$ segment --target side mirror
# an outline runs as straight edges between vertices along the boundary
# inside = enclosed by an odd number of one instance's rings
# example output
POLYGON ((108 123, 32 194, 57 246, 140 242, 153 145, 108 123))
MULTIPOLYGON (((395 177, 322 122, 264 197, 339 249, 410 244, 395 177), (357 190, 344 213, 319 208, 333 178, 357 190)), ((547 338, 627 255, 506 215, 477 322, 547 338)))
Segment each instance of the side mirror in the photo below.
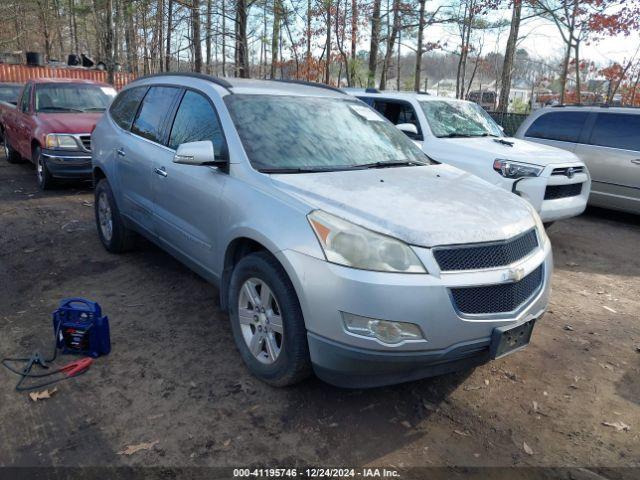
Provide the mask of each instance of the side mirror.
POLYGON ((414 124, 410 123, 401 123, 396 125, 396 129, 397 128, 404 133, 410 138, 414 138, 418 135, 418 131, 416 126, 414 124))
POLYGON ((173 160, 174 163, 187 165, 206 166, 214 166, 218 167, 226 165, 228 161, 216 159, 213 144, 210 140, 205 141, 200 141, 184 143, 179 145, 173 160))

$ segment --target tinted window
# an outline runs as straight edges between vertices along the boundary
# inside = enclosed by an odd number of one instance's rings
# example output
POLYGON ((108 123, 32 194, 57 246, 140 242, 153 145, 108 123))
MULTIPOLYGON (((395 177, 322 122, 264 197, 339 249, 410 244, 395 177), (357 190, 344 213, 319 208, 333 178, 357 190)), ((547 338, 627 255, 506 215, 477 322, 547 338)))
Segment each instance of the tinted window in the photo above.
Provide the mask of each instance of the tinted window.
POLYGON ((180 90, 174 87, 151 87, 145 96, 137 116, 130 131, 136 134, 155 142, 163 143, 163 128, 171 107, 180 90))
POLYGON ((537 118, 529 128, 524 136, 546 139, 570 142, 577 142, 589 112, 576 112, 568 111, 566 112, 555 112, 544 114, 537 118))
POLYGON ((409 123, 414 124, 420 133, 420 126, 415 111, 411 105, 405 102, 395 102, 391 101, 375 100, 374 104, 374 108, 394 124, 409 123))
POLYGON ((110 109, 111 116, 115 123, 125 130, 129 130, 134 117, 137 111, 140 102, 146 91, 146 87, 138 87, 126 90, 119 94, 114 101, 110 109))
POLYGON ((181 144, 195 141, 210 140, 213 142, 215 154, 217 155, 224 151, 224 139, 218 118, 213 108, 207 99, 201 95, 191 91, 187 91, 184 96, 177 111, 171 132, 169 143, 170 148, 176 149, 181 144))
POLYGON ((11 103, 16 104, 18 100, 18 96, 20 93, 22 87, 18 85, 4 85, 0 84, 0 101, 8 102, 11 103))
POLYGON ((640 115, 605 113, 600 113, 597 117, 589 144, 623 149, 640 151, 640 115))
POLYGON ((111 87, 95 85, 58 83, 57 84, 38 85, 35 90, 35 110, 38 112, 101 112, 105 110, 111 101, 116 95, 115 89, 111 87))
POLYGON ((29 105, 31 89, 32 88, 31 84, 30 84, 25 87, 21 100, 20 105, 20 107, 21 111, 26 112, 29 110, 29 105))

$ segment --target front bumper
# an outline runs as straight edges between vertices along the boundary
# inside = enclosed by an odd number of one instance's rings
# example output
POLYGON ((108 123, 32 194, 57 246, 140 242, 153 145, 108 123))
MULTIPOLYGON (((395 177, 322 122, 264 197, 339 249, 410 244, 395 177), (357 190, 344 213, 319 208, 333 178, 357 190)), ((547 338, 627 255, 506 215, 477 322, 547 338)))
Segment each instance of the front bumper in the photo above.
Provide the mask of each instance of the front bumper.
POLYGON ((528 257, 509 266, 469 272, 441 272, 429 249, 413 247, 430 274, 402 274, 364 271, 343 267, 304 254, 289 250, 279 252, 278 256, 292 281, 300 302, 306 324, 311 360, 317 375, 330 383, 342 386, 358 386, 367 387, 401 382, 449 372, 483 363, 490 359, 489 347, 494 328, 520 324, 541 317, 547 305, 553 264, 549 242, 547 238, 538 249, 528 257), (541 288, 515 312, 495 314, 467 315, 460 313, 454 305, 451 296, 451 288, 474 286, 498 285, 505 283, 505 273, 512 268, 522 269, 526 276, 537 268, 544 263, 544 273, 541 288), (413 323, 419 326, 426 338, 393 345, 383 343, 378 340, 345 332, 342 312, 375 319, 413 323))
POLYGON ((56 178, 69 179, 89 180, 92 176, 91 155, 86 152, 81 152, 53 150, 42 150, 41 154, 45 160, 46 166, 51 175, 56 178))
POLYGON ((529 201, 538 212, 543 222, 547 223, 580 215, 585 210, 591 187, 591 181, 585 166, 585 172, 575 174, 572 178, 562 175, 551 175, 554 169, 569 167, 576 167, 582 165, 572 165, 553 164, 546 167, 540 177, 520 179, 514 187, 514 192, 529 201), (564 185, 571 185, 574 184, 583 184, 579 195, 550 199, 545 199, 545 192, 549 186, 564 185))

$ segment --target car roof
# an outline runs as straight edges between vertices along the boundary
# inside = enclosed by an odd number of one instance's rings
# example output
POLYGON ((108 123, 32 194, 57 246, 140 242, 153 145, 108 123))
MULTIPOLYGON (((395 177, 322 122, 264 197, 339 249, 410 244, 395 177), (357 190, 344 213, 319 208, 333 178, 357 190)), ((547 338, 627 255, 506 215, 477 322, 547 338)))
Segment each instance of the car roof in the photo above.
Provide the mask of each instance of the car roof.
POLYGON ((112 85, 105 83, 87 79, 61 78, 35 78, 27 80, 28 82, 36 84, 61 83, 68 84, 87 84, 108 87, 112 87, 112 85))
POLYGON ((386 98, 410 101, 412 100, 427 101, 448 101, 453 103, 457 102, 472 103, 466 100, 457 99, 449 97, 439 96, 434 96, 429 94, 414 92, 392 91, 386 91, 368 92, 363 89, 346 89, 347 92, 358 97, 364 96, 370 98, 386 98))
POLYGON ((150 84, 170 81, 180 85, 188 86, 190 79, 208 81, 226 89, 230 94, 274 95, 325 96, 340 98, 348 97, 345 92, 337 88, 324 84, 312 82, 293 80, 265 80, 234 78, 222 78, 204 74, 185 72, 169 72, 165 73, 150 75, 137 79, 129 85, 139 83, 150 84))
POLYGON ((640 114, 640 108, 636 107, 626 107, 602 105, 559 105, 555 106, 550 106, 541 108, 534 111, 535 114, 541 113, 556 112, 569 111, 574 112, 578 111, 599 112, 604 112, 602 113, 610 112, 630 114, 640 114))

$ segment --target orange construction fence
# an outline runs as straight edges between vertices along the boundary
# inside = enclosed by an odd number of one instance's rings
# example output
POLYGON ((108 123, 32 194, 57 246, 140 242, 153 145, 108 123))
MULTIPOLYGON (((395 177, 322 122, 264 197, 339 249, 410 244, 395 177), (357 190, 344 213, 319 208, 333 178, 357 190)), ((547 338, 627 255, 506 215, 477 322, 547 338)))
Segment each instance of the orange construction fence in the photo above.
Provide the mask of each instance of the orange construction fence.
MULTIPOLYGON (((18 65, 0 63, 0 82, 24 83, 28 80, 36 78, 66 78, 90 80, 107 83, 108 75, 106 71, 100 70, 92 70, 80 68, 66 68, 29 66, 24 64, 18 65)), ((114 72, 114 88, 120 89, 128 83, 135 79, 134 75, 130 73, 120 72, 114 72)))

